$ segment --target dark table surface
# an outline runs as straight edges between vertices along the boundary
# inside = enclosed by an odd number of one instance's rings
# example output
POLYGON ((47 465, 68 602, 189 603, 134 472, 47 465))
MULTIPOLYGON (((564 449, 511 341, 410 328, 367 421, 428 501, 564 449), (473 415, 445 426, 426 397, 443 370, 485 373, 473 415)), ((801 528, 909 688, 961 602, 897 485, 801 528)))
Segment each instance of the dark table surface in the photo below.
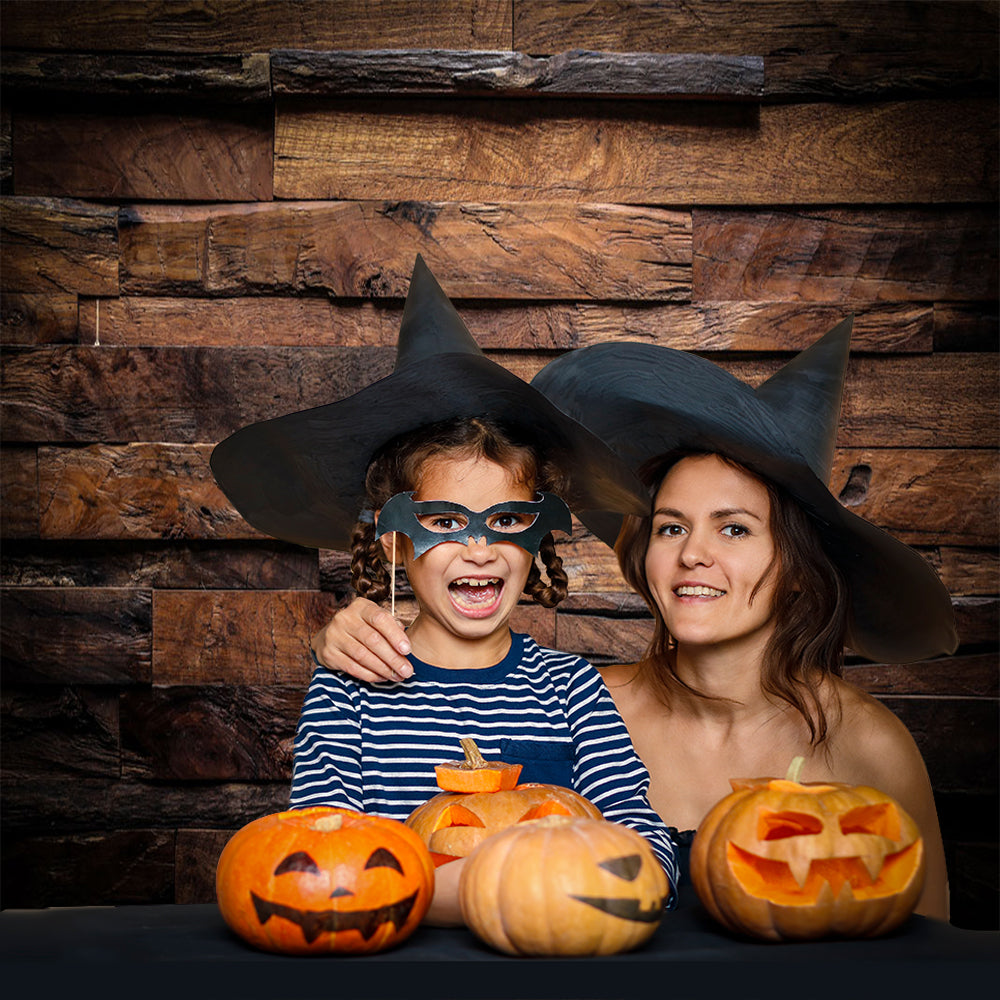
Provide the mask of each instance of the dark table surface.
POLYGON ((965 930, 914 915, 896 933, 877 939, 772 944, 740 939, 718 928, 696 901, 690 900, 665 916, 653 938, 639 950, 608 957, 563 958, 513 958, 489 949, 466 930, 422 927, 397 948, 367 956, 335 955, 303 958, 268 954, 250 948, 228 930, 214 904, 61 908, 0 911, 0 956, 5 984, 21 978, 36 997, 98 985, 105 995, 155 996, 311 997, 566 998, 759 996, 773 1000, 783 997, 942 997, 948 992, 966 994, 978 982, 991 983, 988 996, 1000 981, 1000 932, 965 930))

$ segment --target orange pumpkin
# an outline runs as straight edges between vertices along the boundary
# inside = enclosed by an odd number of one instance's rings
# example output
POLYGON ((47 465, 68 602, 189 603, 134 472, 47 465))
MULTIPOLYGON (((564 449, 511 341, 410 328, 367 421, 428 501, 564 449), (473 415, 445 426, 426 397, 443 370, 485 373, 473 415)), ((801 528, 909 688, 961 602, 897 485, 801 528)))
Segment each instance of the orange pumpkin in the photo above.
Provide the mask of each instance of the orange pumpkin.
POLYGON ((916 823, 891 796, 870 787, 836 783, 802 783, 788 779, 761 778, 731 780, 733 790, 711 809, 695 834, 690 857, 691 880, 700 899, 714 918, 731 930, 772 941, 843 937, 874 937, 894 929, 912 913, 923 887, 926 865, 923 841, 916 823))
POLYGON ((217 903, 228 926, 250 944, 263 950, 286 953, 377 952, 400 943, 414 931, 430 906, 434 888, 434 869, 423 842, 399 821, 331 807, 317 807, 269 814, 246 825, 227 842, 216 868, 217 903))
POLYGON ((606 955, 633 949, 648 940, 659 926, 669 892, 668 878, 647 841, 635 831, 613 822, 579 817, 551 816, 507 828, 484 841, 467 859, 459 880, 459 900, 464 921, 481 940, 501 951, 514 955, 606 955))
POLYGON ((521 766, 485 761, 472 740, 462 740, 467 762, 463 764, 450 763, 436 767, 438 787, 448 788, 411 812, 404 823, 416 832, 429 849, 435 867, 467 856, 490 835, 515 824, 549 815, 580 816, 602 819, 599 809, 583 796, 566 787, 531 782, 506 788, 512 768, 516 768, 515 781, 521 766), (450 790, 457 787, 470 791, 450 790))

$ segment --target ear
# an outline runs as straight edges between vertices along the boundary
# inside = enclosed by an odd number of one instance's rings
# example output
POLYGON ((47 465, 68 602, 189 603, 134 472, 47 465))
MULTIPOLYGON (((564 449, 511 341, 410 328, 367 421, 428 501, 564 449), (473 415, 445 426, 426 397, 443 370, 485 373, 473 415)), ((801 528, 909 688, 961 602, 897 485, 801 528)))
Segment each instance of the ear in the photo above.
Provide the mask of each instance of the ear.
MULTIPOLYGON (((396 532, 388 532, 378 539, 382 547, 386 560, 391 562, 393 549, 393 542, 396 532)), ((380 515, 380 508, 374 512, 373 519, 374 527, 377 531, 378 520, 380 515)), ((396 543, 397 562, 399 555, 399 543, 397 539, 396 543)))

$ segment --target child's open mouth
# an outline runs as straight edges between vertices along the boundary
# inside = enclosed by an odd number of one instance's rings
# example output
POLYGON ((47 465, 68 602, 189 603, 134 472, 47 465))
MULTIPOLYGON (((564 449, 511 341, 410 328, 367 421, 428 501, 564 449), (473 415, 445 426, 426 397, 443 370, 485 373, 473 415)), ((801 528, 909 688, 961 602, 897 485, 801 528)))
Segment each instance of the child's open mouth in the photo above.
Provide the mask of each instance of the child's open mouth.
POLYGON ((453 604, 460 613, 468 617, 478 618, 492 615, 499 605, 504 582, 498 578, 482 578, 464 577, 454 580, 449 586, 449 592, 453 604))

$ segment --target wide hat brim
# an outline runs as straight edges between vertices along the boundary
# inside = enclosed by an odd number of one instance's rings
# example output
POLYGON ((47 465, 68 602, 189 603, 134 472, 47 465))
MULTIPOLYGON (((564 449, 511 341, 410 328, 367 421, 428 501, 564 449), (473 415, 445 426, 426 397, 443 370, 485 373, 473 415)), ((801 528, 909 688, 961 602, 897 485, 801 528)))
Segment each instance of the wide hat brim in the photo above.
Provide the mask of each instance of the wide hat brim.
MULTIPOLYGON (((826 551, 844 575, 851 592, 848 644, 853 651, 876 662, 907 662, 955 651, 958 640, 951 597, 931 566, 916 551, 843 506, 799 450, 794 436, 809 420, 808 412, 779 414, 755 390, 710 361, 682 351, 641 343, 608 343, 569 352, 544 367, 531 382, 567 413, 597 433, 635 471, 652 459, 678 449, 717 452, 730 457, 780 485, 802 504, 819 528, 826 551)), ((599 513, 581 519, 588 528, 605 537, 620 527, 621 517, 599 513)))
MULTIPOLYGON (((642 514, 646 510, 645 491, 636 477, 595 434, 563 413, 538 390, 480 353, 441 353, 410 363, 345 399, 249 425, 220 442, 211 455, 211 469, 222 490, 249 524, 266 534, 308 547, 349 550, 354 527, 365 503, 365 472, 378 449, 399 435, 446 419, 489 415, 527 440, 538 440, 547 455, 568 475, 574 512, 581 518, 599 509, 642 514)), ((614 536, 603 539, 613 546, 614 536)))

